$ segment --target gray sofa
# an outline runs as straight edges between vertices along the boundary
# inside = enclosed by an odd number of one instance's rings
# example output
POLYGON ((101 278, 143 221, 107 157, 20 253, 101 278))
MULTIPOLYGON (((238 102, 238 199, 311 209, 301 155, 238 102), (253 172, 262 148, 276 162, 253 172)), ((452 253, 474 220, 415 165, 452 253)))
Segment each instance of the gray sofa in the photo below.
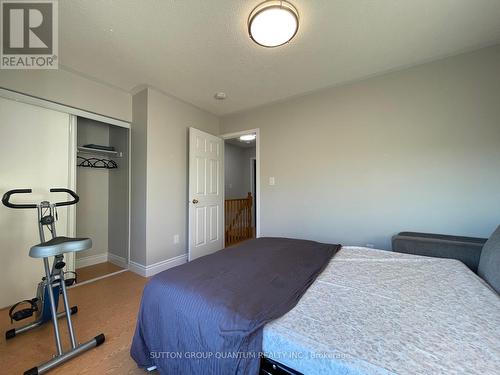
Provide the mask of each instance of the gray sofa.
POLYGON ((392 250, 396 252, 435 257, 456 259, 461 261, 482 278, 495 290, 500 294, 500 225, 488 239, 469 237, 454 236, 413 232, 402 232, 396 235, 392 239, 392 250))

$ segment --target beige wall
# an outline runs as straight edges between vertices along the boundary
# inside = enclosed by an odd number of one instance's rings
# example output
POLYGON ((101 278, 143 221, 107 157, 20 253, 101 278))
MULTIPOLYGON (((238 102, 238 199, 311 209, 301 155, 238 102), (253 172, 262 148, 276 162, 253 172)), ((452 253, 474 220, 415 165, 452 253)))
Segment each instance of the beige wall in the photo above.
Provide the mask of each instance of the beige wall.
POLYGON ((234 199, 247 197, 248 187, 245 183, 244 173, 246 160, 245 157, 244 149, 226 142, 224 143, 224 181, 225 199, 234 199))
POLYGON ((147 193, 146 189, 147 179, 147 134, 148 112, 148 90, 143 90, 133 96, 133 122, 131 128, 131 212, 130 247, 130 261, 135 262, 139 264, 146 265, 146 211, 147 193))
POLYGON ((0 71, 0 87, 19 92, 25 94, 107 116, 127 121, 132 121, 132 97, 128 92, 103 84, 88 79, 63 69, 57 70, 4 70, 0 71))
POLYGON ((257 128, 261 129, 261 174, 262 178, 261 225, 263 235, 286 236, 361 245, 370 244, 389 249, 391 236, 401 230, 437 232, 487 237, 500 222, 500 46, 497 46, 313 94, 223 118, 221 122, 221 133, 257 128), (276 177, 276 186, 268 186, 269 176, 276 177))
POLYGON ((217 117, 179 100, 154 90, 149 90, 148 103, 148 154, 147 163, 148 167, 147 186, 148 197, 147 204, 147 244, 148 252, 147 259, 148 265, 180 255, 187 253, 187 223, 188 179, 188 127, 194 127, 213 134, 219 134, 219 121, 217 117), (179 235, 180 241, 177 245, 173 243, 173 235, 179 235))
POLYGON ((215 116, 179 100, 152 89, 146 89, 134 96, 134 117, 132 139, 132 200, 137 200, 131 204, 139 213, 146 216, 146 226, 131 232, 137 239, 132 239, 132 253, 136 257, 131 259, 142 265, 151 265, 187 253, 187 233, 188 133, 189 126, 214 134, 219 134, 219 119, 215 116), (179 235, 179 243, 174 245, 174 235, 179 235), (144 113, 144 102, 148 104, 144 113), (134 140, 134 131, 137 136, 134 140))
POLYGON ((247 148, 239 147, 225 141, 224 150, 224 179, 225 199, 235 199, 247 197, 248 192, 252 191, 250 171, 250 159, 255 157, 255 147, 247 148))
MULTIPOLYGON (((133 97, 132 156, 132 222, 131 259, 140 264, 147 265, 185 253, 187 249, 187 130, 190 125, 217 135, 245 129, 261 128, 262 204, 262 235, 282 235, 362 245, 369 243, 388 249, 391 235, 403 229, 487 236, 500 221, 500 47, 495 47, 351 84, 219 119, 195 107, 151 89, 146 89, 133 97), (276 186, 266 184, 270 176, 276 177, 276 186), (180 236, 180 244, 172 244, 175 233, 180 236)), ((93 81, 64 70, 52 71, 0 71, 0 86, 75 107, 128 121, 132 119, 132 96, 128 93, 93 81)))

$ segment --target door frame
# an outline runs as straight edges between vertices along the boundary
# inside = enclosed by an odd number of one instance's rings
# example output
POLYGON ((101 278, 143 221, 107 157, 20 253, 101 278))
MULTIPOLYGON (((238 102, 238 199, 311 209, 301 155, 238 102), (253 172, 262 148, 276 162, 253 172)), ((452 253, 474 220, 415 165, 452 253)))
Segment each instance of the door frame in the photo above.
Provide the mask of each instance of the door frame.
POLYGON ((13 100, 19 101, 26 104, 29 104, 56 111, 90 119, 130 129, 131 125, 131 122, 126 121, 92 112, 67 105, 46 99, 41 98, 27 94, 4 88, 0 86, 0 97, 13 100))
MULTIPOLYGON (((69 155, 68 188, 74 191, 76 190, 76 179, 77 171, 76 167, 77 153, 77 115, 69 114, 69 155)), ((72 205, 67 207, 68 212, 67 231, 69 237, 76 237, 76 206, 72 205)), ((68 272, 69 271, 76 271, 76 253, 70 252, 65 255, 68 272)))
POLYGON ((252 224, 255 223, 255 232, 256 230, 256 224, 257 202, 257 197, 256 193, 257 181, 256 176, 257 178, 257 158, 252 156, 249 160, 250 164, 250 168, 249 169, 250 173, 251 191, 253 199, 252 207, 254 208, 253 216, 252 220, 252 224), (255 161, 255 165, 254 167, 254 163, 255 161))
MULTIPOLYGON (((255 195, 256 201, 256 238, 259 238, 261 235, 261 174, 260 151, 260 128, 253 128, 255 129, 250 129, 236 132, 228 133, 219 136, 223 139, 223 140, 237 138, 243 135, 255 133, 256 135, 256 191, 255 195)), ((225 177, 223 173, 223 184, 225 188, 225 177)), ((223 191, 223 199, 225 202, 225 191, 223 191)), ((225 158, 225 151, 224 153, 224 160, 225 158)), ((225 223, 225 216, 224 218, 224 225, 225 223)), ((225 147, 225 141, 224 143, 224 149, 225 147)))

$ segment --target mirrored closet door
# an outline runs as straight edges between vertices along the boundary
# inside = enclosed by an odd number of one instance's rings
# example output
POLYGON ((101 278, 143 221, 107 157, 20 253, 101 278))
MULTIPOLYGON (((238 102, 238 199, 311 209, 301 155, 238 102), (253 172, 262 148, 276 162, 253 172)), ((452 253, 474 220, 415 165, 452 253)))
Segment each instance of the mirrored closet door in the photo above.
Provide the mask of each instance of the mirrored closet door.
MULTIPOLYGON (((27 104, 18 101, 0 97, 0 196, 13 189, 33 189, 31 194, 18 194, 12 197, 12 202, 19 204, 34 204, 44 201, 67 201, 67 194, 49 192, 49 188, 71 188, 71 166, 69 157, 71 150, 70 114, 27 104)), ((37 209, 11 209, 0 203, 0 309, 6 308, 21 300, 33 298, 36 287, 44 273, 42 260, 29 257, 30 247, 40 243, 37 209)), ((58 209, 57 234, 61 236, 71 236, 71 208, 58 209)), ((71 257, 67 256, 67 263, 71 264, 71 257)), ((7 312, 1 310, 2 315, 7 317, 7 312)))

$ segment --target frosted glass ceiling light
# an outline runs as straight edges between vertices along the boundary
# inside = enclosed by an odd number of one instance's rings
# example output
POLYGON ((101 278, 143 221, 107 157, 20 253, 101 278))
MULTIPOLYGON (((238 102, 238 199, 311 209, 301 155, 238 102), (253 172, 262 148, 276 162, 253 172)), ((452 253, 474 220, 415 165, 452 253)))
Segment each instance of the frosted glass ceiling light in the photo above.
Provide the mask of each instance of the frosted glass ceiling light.
POLYGON ((240 141, 254 141, 252 140, 256 139, 256 135, 254 134, 246 134, 248 135, 243 135, 239 137, 240 141))
POLYGON ((283 45, 290 41, 297 34, 299 23, 299 18, 297 9, 290 3, 286 1, 273 0, 269 0, 257 6, 251 13, 248 20, 248 31, 252 40, 258 44, 265 47, 275 47, 283 45))

